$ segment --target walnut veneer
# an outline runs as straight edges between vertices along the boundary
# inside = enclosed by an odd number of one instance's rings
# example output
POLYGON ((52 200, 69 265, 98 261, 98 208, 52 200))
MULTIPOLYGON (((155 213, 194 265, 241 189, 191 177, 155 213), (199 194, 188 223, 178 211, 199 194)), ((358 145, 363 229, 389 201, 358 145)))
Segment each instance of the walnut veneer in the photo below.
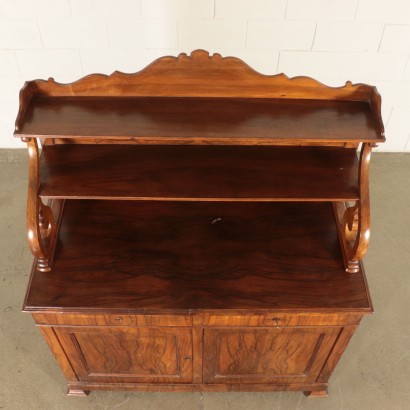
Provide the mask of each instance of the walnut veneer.
POLYGON ((21 91, 15 135, 28 143, 29 177, 27 212, 27 237, 35 258, 23 310, 31 313, 68 380, 69 395, 86 395, 90 390, 231 391, 301 390, 311 397, 326 396, 329 377, 363 316, 373 312, 362 263, 371 233, 368 170, 372 145, 384 141, 380 96, 374 87, 362 84, 331 88, 307 77, 263 76, 239 60, 198 50, 188 56, 162 57, 137 74, 91 75, 71 84, 57 84, 53 79, 27 82, 21 91))

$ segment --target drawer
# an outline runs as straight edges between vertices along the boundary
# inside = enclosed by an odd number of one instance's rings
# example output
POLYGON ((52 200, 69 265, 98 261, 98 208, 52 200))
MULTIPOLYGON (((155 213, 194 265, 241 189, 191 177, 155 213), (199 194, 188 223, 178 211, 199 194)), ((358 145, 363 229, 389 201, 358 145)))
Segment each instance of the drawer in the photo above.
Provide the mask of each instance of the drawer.
POLYGON ((279 313, 273 312, 268 314, 252 315, 224 315, 202 314, 193 317, 193 322, 195 326, 216 327, 229 327, 233 326, 246 327, 250 326, 257 327, 272 327, 295 326, 334 326, 355 325, 359 324, 363 314, 356 313, 322 314, 299 314, 279 313))
POLYGON ((145 315, 111 314, 96 314, 38 313, 33 314, 34 321, 40 325, 51 325, 56 326, 60 325, 83 326, 157 326, 162 327, 175 326, 229 327, 234 326, 245 327, 249 326, 256 327, 310 326, 334 326, 355 325, 359 324, 363 314, 359 313, 317 314, 281 313, 273 312, 268 314, 241 314, 234 315, 212 314, 204 313, 189 315, 145 315))
POLYGON ((157 326, 161 327, 174 326, 192 326, 192 318, 188 315, 143 315, 121 314, 84 314, 50 313, 36 313, 32 315, 37 325, 48 325, 57 326, 61 325, 82 326, 157 326))

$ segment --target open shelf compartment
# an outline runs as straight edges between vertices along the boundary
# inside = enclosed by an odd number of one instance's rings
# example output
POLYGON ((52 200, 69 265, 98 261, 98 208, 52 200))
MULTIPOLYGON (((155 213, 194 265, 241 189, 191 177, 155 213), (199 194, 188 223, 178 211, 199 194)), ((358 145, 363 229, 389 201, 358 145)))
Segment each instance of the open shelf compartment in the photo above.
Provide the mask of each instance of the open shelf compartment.
POLYGON ((144 200, 263 201, 353 201, 359 199, 358 180, 358 160, 355 149, 339 147, 284 147, 204 146, 150 146, 128 145, 44 145, 40 161, 40 181, 39 196, 47 198, 130 199, 144 200))
POLYGON ((120 310, 130 312, 186 312, 203 309, 254 310, 258 309, 332 311, 337 309, 370 312, 371 306, 363 270, 351 275, 345 274, 331 203, 260 203, 174 202, 122 201, 66 200, 52 272, 33 270, 24 310, 111 311, 120 310))

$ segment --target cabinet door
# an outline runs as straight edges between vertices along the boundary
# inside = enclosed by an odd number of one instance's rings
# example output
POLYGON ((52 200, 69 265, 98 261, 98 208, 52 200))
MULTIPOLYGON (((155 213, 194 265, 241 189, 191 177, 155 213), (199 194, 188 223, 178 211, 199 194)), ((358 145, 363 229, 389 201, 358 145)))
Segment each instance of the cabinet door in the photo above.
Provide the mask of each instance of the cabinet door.
POLYGON ((187 328, 143 328, 109 327, 93 328, 70 327, 54 329, 80 381, 119 382, 179 383, 192 381, 192 337, 191 330, 187 328))
POLYGON ((205 383, 276 383, 309 382, 315 381, 336 341, 341 329, 333 327, 297 327, 293 328, 240 328, 204 329, 204 367, 203 374, 205 383))

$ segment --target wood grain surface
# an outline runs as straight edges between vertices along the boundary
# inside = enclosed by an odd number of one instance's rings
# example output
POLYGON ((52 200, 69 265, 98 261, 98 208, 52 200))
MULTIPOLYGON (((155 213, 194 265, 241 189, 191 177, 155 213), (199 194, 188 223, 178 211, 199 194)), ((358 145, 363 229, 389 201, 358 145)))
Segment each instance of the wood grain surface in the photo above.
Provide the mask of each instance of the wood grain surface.
POLYGON ((161 202, 70 200, 66 204, 52 272, 44 273, 34 270, 24 308, 29 311, 48 310, 110 312, 114 310, 138 313, 180 313, 198 309, 256 310, 261 309, 327 311, 338 310, 371 312, 371 307, 363 272, 345 275, 331 203, 247 203, 181 202, 165 203, 161 202))
POLYGON ((59 328, 54 330, 63 344, 79 379, 97 380, 103 380, 107 382, 132 382, 181 383, 192 382, 192 338, 190 329, 184 328, 136 328, 130 327, 114 328, 59 328))
POLYGON ((312 327, 308 328, 254 329, 250 328, 238 329, 206 329, 204 335, 204 381, 210 383, 236 383, 240 381, 245 383, 296 382, 316 381, 318 375, 340 332, 339 328, 312 327))
POLYGON ((315 141, 326 142, 365 141, 374 142, 379 141, 377 127, 372 117, 371 107, 368 102, 345 101, 258 99, 162 98, 158 97, 144 98, 38 97, 31 100, 25 116, 25 121, 20 130, 20 136, 57 136, 67 138, 86 137, 130 137, 135 141, 146 144, 153 143, 212 144, 220 141, 226 144, 249 144, 255 137, 263 144, 271 144, 280 141, 304 142, 315 141))

